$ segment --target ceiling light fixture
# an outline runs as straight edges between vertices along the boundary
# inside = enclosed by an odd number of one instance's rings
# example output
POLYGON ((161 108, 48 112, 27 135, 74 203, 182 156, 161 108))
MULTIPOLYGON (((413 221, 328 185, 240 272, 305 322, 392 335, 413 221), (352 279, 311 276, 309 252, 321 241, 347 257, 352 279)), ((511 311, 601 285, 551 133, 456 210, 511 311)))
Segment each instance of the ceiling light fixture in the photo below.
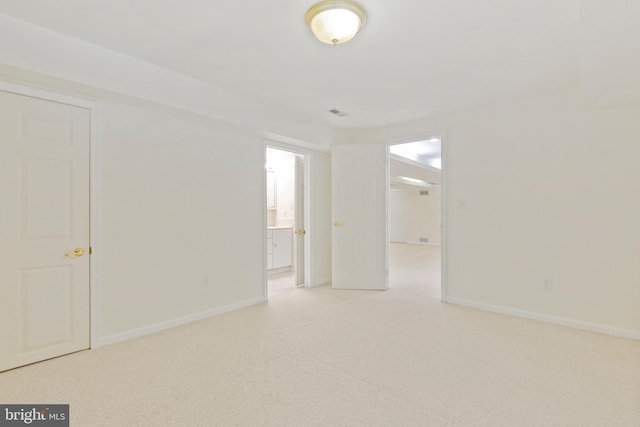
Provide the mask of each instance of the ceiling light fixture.
POLYGON ((318 39, 324 43, 336 45, 344 43, 352 39, 364 25, 366 21, 366 15, 364 9, 354 2, 347 0, 325 0, 311 7, 307 12, 305 16, 305 20, 307 25, 318 39))

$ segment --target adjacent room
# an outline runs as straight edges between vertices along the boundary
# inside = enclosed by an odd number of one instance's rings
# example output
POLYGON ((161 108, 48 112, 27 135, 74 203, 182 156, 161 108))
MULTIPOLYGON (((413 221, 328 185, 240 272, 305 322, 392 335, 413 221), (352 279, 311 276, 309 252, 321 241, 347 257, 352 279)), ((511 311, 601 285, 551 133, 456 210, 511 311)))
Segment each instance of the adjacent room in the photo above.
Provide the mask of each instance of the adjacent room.
POLYGON ((267 221, 267 280, 268 296, 273 296, 283 292, 290 291, 299 286, 304 286, 304 267, 305 255, 304 236, 306 232, 304 228, 304 155, 293 152, 271 147, 266 147, 266 199, 267 221))
POLYGON ((391 284, 397 284, 399 279, 412 283, 422 283, 425 288, 437 291, 437 297, 441 298, 441 271, 442 213, 442 142, 440 137, 433 137, 423 140, 391 145, 389 149, 390 156, 389 163, 388 222, 390 268, 391 284), (401 261, 411 259, 419 268, 398 268, 406 264, 401 261))

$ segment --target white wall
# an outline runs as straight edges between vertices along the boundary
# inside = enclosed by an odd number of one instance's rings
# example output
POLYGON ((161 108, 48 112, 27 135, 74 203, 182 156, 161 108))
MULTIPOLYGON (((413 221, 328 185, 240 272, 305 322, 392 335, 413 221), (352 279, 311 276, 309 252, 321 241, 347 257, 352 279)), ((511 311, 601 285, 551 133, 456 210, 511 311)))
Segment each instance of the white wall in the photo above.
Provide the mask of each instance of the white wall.
MULTIPOLYGON (((102 337, 108 342, 128 337, 133 331, 207 312, 258 302, 265 298, 263 274, 264 265, 263 182, 264 166, 262 137, 248 133, 223 130, 218 126, 197 120, 114 103, 101 103, 99 121, 101 187, 100 208, 102 245, 96 251, 101 263, 100 325, 102 337), (209 275, 209 286, 202 287, 203 275, 209 275)), ((330 179, 329 156, 324 153, 313 153, 314 196, 311 212, 317 224, 314 228, 312 279, 317 285, 330 278, 330 226, 330 196, 326 188, 330 179)))
POLYGON ((101 184, 101 246, 95 249, 102 266, 100 307, 102 336, 108 336, 209 310, 263 297, 263 211, 262 142, 259 138, 222 132, 210 127, 165 115, 116 104, 103 104, 99 123, 101 184), (202 287, 203 275, 209 275, 210 286, 202 287))
MULTIPOLYGON (((309 149, 328 147, 330 132, 301 119, 293 124, 272 116, 260 102, 237 98, 218 89, 117 53, 0 15, 3 37, 0 41, 0 79, 95 101, 98 107, 94 120, 97 125, 99 172, 100 192, 98 196, 101 240, 92 257, 99 263, 98 284, 99 342, 108 343, 142 334, 200 316, 264 300, 265 243, 264 238, 264 136, 292 144, 299 143, 309 149), (209 275, 209 286, 202 287, 203 275, 209 275)), ((330 278, 330 260, 325 259, 330 242, 330 196, 327 192, 330 178, 328 155, 319 153, 313 162, 317 193, 313 195, 312 215, 323 223, 314 225, 312 280, 316 285, 330 278)))
POLYGON ((544 95, 479 110, 372 131, 342 135, 342 142, 379 143, 447 131, 443 142, 447 225, 446 260, 446 299, 553 320, 640 338, 640 284, 640 265, 637 260, 640 249, 640 169, 637 164, 640 154, 640 107, 589 110, 582 108, 578 89, 544 95), (545 278, 553 278, 553 291, 546 291, 541 288, 545 278), (466 209, 456 208, 459 199, 465 199, 466 209))
POLYGON ((407 198, 407 243, 420 243, 420 237, 427 237, 429 240, 429 244, 439 245, 441 241, 441 192, 440 188, 423 188, 419 189, 406 190, 407 198), (429 195, 420 195, 420 191, 428 191, 429 195))

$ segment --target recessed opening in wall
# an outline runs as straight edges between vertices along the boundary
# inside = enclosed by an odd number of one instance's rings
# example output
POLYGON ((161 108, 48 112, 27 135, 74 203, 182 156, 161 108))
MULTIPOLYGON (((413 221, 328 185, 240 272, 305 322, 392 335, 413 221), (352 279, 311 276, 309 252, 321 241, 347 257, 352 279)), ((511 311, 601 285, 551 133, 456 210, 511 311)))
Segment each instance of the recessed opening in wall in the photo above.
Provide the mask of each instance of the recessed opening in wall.
POLYGON ((279 148, 266 146, 266 207, 267 249, 266 253, 267 275, 267 293, 269 297, 304 286, 306 282, 305 253, 305 241, 307 233, 305 225, 305 154, 279 148))
POLYGON ((389 147, 388 230, 389 234, 390 282, 400 286, 415 287, 421 293, 425 292, 441 298, 442 218, 442 162, 441 137, 434 136, 423 140, 391 145, 389 147))

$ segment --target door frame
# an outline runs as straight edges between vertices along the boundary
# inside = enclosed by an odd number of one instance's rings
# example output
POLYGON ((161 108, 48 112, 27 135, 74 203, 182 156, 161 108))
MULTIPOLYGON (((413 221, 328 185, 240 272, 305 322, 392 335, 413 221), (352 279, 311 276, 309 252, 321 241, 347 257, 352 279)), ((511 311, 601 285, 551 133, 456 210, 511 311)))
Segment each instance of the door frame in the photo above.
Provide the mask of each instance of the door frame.
MULTIPOLYGON (((447 211, 448 189, 447 180, 448 168, 448 153, 447 134, 445 130, 440 131, 428 132, 398 138, 388 139, 384 143, 387 147, 388 154, 391 146, 401 144, 421 141, 433 138, 440 138, 441 144, 441 240, 441 281, 440 285, 441 289, 441 295, 440 300, 447 303, 447 246, 448 248, 447 240, 448 220, 447 211)), ((387 229, 389 226, 389 219, 387 215, 387 229)), ((387 175, 389 178, 389 165, 387 168, 387 175)), ((387 184, 387 197, 388 199, 389 187, 387 184)), ((387 248, 389 243, 387 238, 387 248)))
POLYGON ((0 90, 6 92, 88 109, 90 113, 90 129, 89 162, 90 174, 89 178, 90 204, 89 214, 90 234, 90 243, 91 252, 89 264, 90 316, 90 350, 100 346, 100 326, 99 321, 100 317, 99 252, 95 253, 95 248, 100 248, 99 206, 100 194, 99 166, 98 157, 99 147, 97 127, 97 122, 99 114, 99 108, 97 102, 34 87, 28 86, 24 83, 13 83, 0 78, 0 90))
MULTIPOLYGON (((311 208, 312 184, 311 173, 313 150, 308 149, 293 145, 276 141, 272 139, 263 139, 263 160, 261 165, 263 180, 263 219, 262 223, 264 228, 263 239, 264 257, 264 299, 268 300, 268 274, 266 261, 267 257, 267 237, 266 180, 266 152, 267 148, 271 148, 289 152, 303 156, 304 178, 304 221, 307 232, 304 241, 304 272, 305 282, 302 287, 308 288, 313 286, 312 245, 313 233, 309 231, 312 229, 312 213, 311 208)), ((293 236, 295 239, 295 231, 293 236)))

